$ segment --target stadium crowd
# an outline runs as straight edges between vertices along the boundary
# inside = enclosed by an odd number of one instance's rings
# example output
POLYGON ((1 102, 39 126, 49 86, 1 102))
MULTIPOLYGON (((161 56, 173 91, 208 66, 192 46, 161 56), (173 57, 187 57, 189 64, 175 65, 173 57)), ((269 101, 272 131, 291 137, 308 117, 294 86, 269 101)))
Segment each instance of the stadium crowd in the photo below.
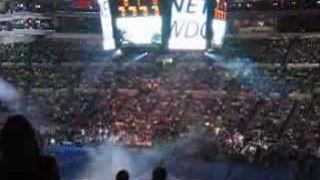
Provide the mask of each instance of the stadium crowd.
MULTIPOLYGON (((256 41, 252 40, 230 40, 219 53, 226 57, 224 61, 212 60, 199 52, 171 54, 173 61, 166 62, 156 54, 150 54, 140 61, 129 61, 132 57, 124 55, 114 60, 106 58, 112 56, 101 50, 97 45, 79 40, 63 40, 47 39, 29 43, 0 44, 0 77, 14 85, 25 98, 27 113, 34 119, 49 119, 43 126, 47 127, 45 133, 51 145, 74 143, 83 145, 99 143, 104 140, 120 141, 128 145, 147 147, 160 143, 169 143, 178 139, 191 137, 190 131, 195 127, 199 128, 198 135, 203 135, 216 151, 229 157, 245 157, 248 161, 271 162, 295 157, 298 152, 304 152, 309 155, 319 156, 320 120, 319 76, 320 46, 319 39, 288 39, 256 41)), ((212 155, 211 151, 205 148, 201 150, 199 158, 209 159, 212 155)), ((10 109, 2 108, 4 112, 10 109)))

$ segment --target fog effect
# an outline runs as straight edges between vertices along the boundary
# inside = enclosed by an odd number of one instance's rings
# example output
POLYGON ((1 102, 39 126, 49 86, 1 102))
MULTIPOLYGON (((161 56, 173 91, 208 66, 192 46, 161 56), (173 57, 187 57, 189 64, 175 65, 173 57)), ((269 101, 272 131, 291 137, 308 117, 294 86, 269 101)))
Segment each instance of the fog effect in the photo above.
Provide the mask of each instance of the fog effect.
MULTIPOLYGON (((198 152, 200 148, 208 139, 203 139, 203 130, 195 125, 191 129, 189 133, 182 138, 179 138, 166 145, 156 145, 151 148, 138 148, 130 147, 108 141, 96 148, 91 148, 88 150, 90 159, 90 162, 86 168, 82 173, 81 177, 92 180, 113 180, 119 170, 125 169, 130 172, 131 179, 142 180, 147 179, 151 179, 152 171, 156 166, 170 167, 178 161, 184 162, 188 161, 187 159, 198 152)), ((169 179, 178 179, 172 176, 171 176, 169 171, 169 179)))
POLYGON ((20 97, 19 93, 16 88, 4 80, 0 77, 0 100, 4 105, 8 107, 10 115, 12 113, 19 113, 19 111, 21 111, 20 97))

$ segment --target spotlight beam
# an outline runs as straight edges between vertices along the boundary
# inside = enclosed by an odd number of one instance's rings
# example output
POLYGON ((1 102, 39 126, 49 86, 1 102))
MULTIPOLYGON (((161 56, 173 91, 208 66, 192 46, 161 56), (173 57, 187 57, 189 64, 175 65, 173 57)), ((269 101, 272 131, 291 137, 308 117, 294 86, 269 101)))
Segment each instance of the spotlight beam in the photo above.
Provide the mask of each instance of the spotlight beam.
POLYGON ((205 52, 204 55, 209 58, 209 59, 217 62, 221 62, 227 59, 225 57, 220 55, 214 54, 207 52, 205 52))
POLYGON ((148 52, 146 52, 142 53, 143 54, 138 55, 131 60, 137 62, 139 61, 148 55, 148 52))

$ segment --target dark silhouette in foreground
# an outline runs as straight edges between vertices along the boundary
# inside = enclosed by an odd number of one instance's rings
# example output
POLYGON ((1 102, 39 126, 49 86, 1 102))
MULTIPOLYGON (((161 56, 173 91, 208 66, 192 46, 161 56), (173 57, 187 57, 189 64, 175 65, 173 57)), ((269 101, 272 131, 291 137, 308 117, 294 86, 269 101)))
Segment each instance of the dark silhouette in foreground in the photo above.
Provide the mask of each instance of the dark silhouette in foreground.
POLYGON ((56 161, 53 157, 46 156, 40 155, 40 150, 37 143, 35 132, 32 126, 25 117, 19 115, 8 117, 6 124, 1 132, 0 145, 2 156, 0 160, 0 179, 3 180, 24 179, 27 180, 60 180, 60 177, 56 161))
POLYGON ((158 167, 154 169, 153 172, 152 176, 152 180, 166 180, 167 178, 167 172, 165 168, 161 167, 158 167))
POLYGON ((129 174, 126 170, 122 170, 118 172, 116 176, 116 180, 129 180, 129 174))

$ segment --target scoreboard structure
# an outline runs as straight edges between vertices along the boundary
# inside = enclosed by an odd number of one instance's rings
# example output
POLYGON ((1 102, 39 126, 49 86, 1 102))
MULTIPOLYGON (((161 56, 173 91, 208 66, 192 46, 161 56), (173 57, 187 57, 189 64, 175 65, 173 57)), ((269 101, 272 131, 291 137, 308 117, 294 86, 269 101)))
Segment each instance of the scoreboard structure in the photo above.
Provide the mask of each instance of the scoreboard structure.
POLYGON ((218 47, 222 45, 223 44, 223 40, 226 32, 227 20, 226 22, 227 16, 227 2, 226 4, 225 0, 217 0, 216 2, 216 6, 214 9, 214 17, 212 23, 213 36, 212 43, 213 45, 218 47))
POLYGON ((103 35, 103 46, 104 50, 114 50, 116 47, 116 45, 114 37, 115 37, 114 32, 113 19, 111 15, 111 6, 109 0, 99 0, 100 12, 100 16, 102 29, 103 35))
POLYGON ((159 0, 119 0, 118 9, 117 7, 118 12, 117 17, 136 17, 140 16, 145 17, 159 17, 160 15, 159 0))
POLYGON ((162 23, 159 4, 159 0, 117 0, 117 12, 115 16, 116 18, 116 31, 117 31, 120 43, 124 47, 128 46, 155 45, 161 45, 161 37, 162 23))
POLYGON ((154 47, 163 48, 171 50, 203 50, 222 45, 226 27, 226 2, 223 0, 100 0, 101 18, 105 49, 109 50, 117 48, 138 47, 154 47))

